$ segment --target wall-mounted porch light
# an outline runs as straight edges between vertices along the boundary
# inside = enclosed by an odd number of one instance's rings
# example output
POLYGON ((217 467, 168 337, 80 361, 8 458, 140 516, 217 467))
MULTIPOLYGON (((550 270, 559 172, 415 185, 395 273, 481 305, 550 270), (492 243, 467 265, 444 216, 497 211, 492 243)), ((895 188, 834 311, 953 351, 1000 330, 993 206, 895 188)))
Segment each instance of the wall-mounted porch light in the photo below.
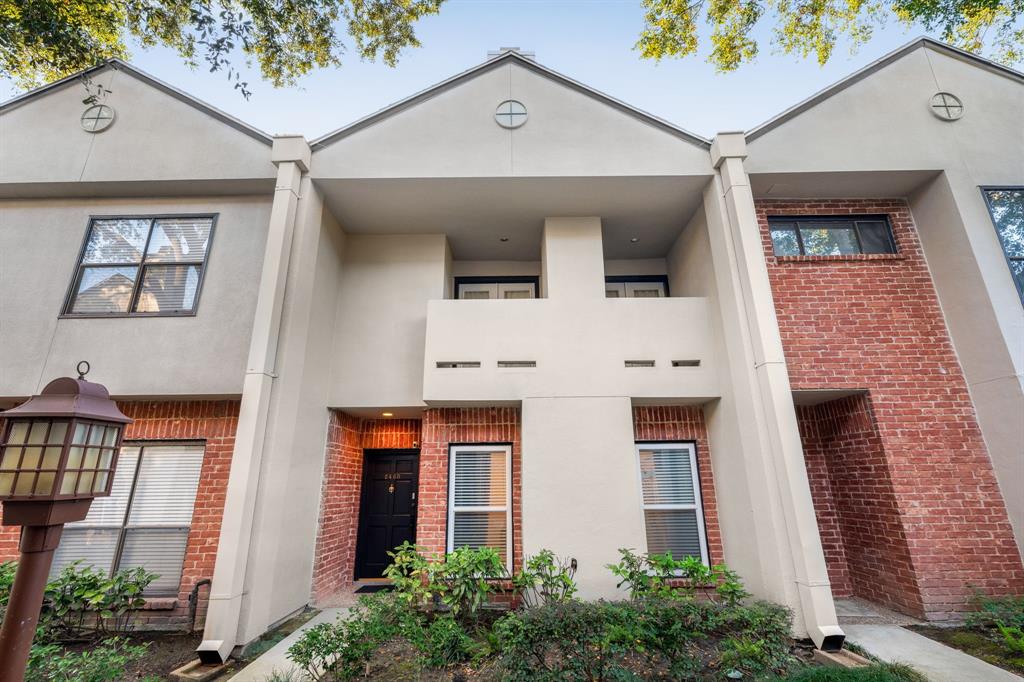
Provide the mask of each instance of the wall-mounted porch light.
POLYGON ((2 414, 6 421, 0 442, 0 498, 3 508, 2 524, 23 526, 19 546, 21 554, 0 636, 0 680, 20 682, 23 678, 54 552, 58 545, 64 524, 85 519, 94 497, 109 495, 125 425, 133 421, 119 410, 104 386, 84 380, 89 363, 79 363, 79 378, 63 377, 50 382, 39 395, 2 414))

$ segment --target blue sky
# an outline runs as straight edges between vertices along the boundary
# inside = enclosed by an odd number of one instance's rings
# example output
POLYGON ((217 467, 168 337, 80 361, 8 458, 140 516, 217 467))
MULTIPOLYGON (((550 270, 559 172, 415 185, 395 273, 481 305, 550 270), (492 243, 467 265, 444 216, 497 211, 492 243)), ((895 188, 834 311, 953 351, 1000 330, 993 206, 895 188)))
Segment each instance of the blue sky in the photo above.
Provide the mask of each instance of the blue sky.
MULTIPOLYGON (((893 19, 853 56, 846 45, 840 45, 825 68, 813 61, 775 54, 768 25, 760 27, 761 56, 732 74, 719 74, 706 62, 707 40, 698 56, 658 63, 642 59, 633 48, 642 27, 640 0, 447 0, 439 15, 419 22, 417 32, 424 47, 407 51, 396 68, 361 61, 350 53, 340 69, 320 70, 304 78, 298 88, 275 89, 259 80, 257 71, 244 72, 253 93, 248 102, 232 89, 224 74, 189 70, 172 51, 135 49, 131 62, 143 70, 267 132, 272 133, 301 133, 312 139, 348 123, 485 60, 487 52, 500 46, 516 46, 535 51, 539 62, 599 90, 699 134, 710 136, 719 131, 748 129, 924 33, 920 28, 908 30, 893 19)), ((19 93, 8 83, 0 83, 0 100, 19 93)))

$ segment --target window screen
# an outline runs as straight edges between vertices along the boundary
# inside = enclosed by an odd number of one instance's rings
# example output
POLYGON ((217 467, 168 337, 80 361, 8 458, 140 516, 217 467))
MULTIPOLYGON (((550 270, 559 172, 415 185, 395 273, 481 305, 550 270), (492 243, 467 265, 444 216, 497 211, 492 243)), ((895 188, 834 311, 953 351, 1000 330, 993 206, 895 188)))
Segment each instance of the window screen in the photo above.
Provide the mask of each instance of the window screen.
POLYGON ((506 565, 510 567, 511 549, 511 459, 509 446, 463 446, 451 446, 450 457, 449 484, 448 551, 463 547, 477 548, 489 547, 497 551, 506 565))
POLYGON ((897 253, 887 217, 839 218, 822 218, 798 217, 794 218, 769 218, 769 224, 774 256, 811 255, 818 256, 897 253))
POLYGON ((985 193, 990 212, 1019 294, 1024 302, 1024 187, 1016 188, 986 189, 985 193))
POLYGON ((125 445, 119 457, 110 496, 95 499, 85 520, 66 525, 51 568, 51 576, 55 576, 66 566, 75 561, 109 572, 141 566, 159 576, 147 589, 147 595, 177 595, 205 449, 200 445, 125 445))
POLYGON ((694 448, 691 444, 679 443, 637 444, 647 547, 648 554, 670 554, 676 559, 691 556, 708 563, 701 497, 694 448))
POLYGON ((169 218, 114 218, 92 219, 86 241, 65 310, 68 315, 188 314, 194 312, 200 283, 208 251, 214 220, 212 216, 169 218))

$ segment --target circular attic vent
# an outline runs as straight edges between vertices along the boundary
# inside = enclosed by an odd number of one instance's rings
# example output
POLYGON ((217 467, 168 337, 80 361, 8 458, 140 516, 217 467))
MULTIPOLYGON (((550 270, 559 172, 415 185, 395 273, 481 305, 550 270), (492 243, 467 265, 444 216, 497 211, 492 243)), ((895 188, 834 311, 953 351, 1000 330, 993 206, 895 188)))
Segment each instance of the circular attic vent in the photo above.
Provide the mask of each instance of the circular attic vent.
POLYGON ((87 132, 94 133, 98 133, 103 131, 110 127, 113 123, 115 118, 115 112, 113 108, 107 105, 101 104, 89 106, 82 115, 80 120, 82 128, 87 132))
POLYGON ((520 102, 516 100, 507 100, 500 103, 497 108, 495 114, 495 120, 501 127, 511 129, 518 128, 527 122, 528 114, 526 107, 520 102))
POLYGON ((930 109, 935 116, 946 121, 955 121, 962 117, 964 112, 964 106, 961 100, 956 96, 947 92, 938 92, 930 99, 930 109))

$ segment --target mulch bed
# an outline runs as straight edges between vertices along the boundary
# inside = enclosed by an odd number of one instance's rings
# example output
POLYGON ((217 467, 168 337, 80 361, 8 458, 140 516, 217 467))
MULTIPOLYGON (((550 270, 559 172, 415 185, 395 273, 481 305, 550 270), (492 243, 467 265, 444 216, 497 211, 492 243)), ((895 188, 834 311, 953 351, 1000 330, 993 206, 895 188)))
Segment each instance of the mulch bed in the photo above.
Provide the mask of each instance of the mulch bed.
POLYGON ((965 627, 940 627, 925 625, 906 626, 911 630, 941 643, 969 654, 991 664, 1019 675, 1024 675, 1024 655, 1016 654, 1006 647, 999 632, 965 627))
MULTIPOLYGON (((146 656, 126 667, 123 680, 137 680, 146 676, 158 676, 166 680, 172 680, 169 673, 197 657, 195 651, 202 639, 202 633, 157 632, 131 634, 127 637, 133 645, 148 643, 149 647, 146 656)), ((82 651, 95 645, 82 643, 65 646, 68 651, 82 651)))

